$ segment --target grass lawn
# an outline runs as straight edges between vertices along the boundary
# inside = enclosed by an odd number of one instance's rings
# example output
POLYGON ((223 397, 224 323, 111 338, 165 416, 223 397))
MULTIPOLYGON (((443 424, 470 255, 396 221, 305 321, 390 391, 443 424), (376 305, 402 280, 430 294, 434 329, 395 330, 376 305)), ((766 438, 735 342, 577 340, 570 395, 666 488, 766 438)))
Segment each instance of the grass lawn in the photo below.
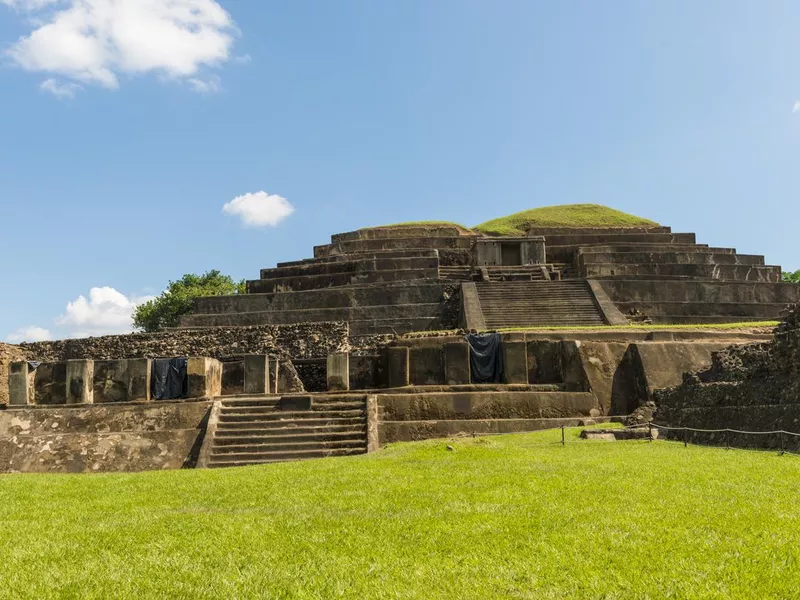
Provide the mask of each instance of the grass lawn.
POLYGON ((510 215, 490 220, 475 227, 474 229, 487 235, 510 236, 525 236, 527 230, 533 227, 562 227, 585 228, 630 227, 657 227, 658 223, 604 206, 595 204, 568 204, 535 208, 510 215))
POLYGON ((71 476, 13 475, 0 477, 2 521, 0 528, 0 595, 4 598, 650 598, 796 598, 800 587, 800 459, 776 454, 693 447, 670 442, 579 442, 573 430, 567 447, 558 446, 559 430, 529 434, 395 445, 369 456, 222 470, 71 476))

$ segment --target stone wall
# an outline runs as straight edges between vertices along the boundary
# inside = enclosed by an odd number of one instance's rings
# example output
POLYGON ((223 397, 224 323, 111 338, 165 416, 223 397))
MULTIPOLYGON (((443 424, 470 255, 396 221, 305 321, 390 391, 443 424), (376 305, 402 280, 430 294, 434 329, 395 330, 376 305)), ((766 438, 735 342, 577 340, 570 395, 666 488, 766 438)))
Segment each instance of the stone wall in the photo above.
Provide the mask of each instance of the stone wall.
POLYGON ((18 346, 29 359, 50 362, 83 358, 101 360, 120 358, 151 358, 177 356, 203 356, 220 359, 231 358, 248 354, 283 354, 293 358, 322 358, 332 353, 349 349, 347 323, 305 323, 289 325, 268 325, 264 326, 178 330, 148 334, 134 334, 22 344, 18 346))
POLYGON ((211 402, 201 402, 172 402, 37 408, 17 408, 0 411, 0 472, 59 472, 64 473, 155 470, 194 467, 205 430, 211 402))
POLYGON ((150 334, 134 334, 41 342, 16 345, 0 344, 0 404, 8 404, 8 366, 12 361, 27 360, 54 363, 75 359, 108 360, 126 358, 149 358, 187 356, 215 358, 224 361, 236 360, 247 354, 272 354, 290 358, 325 358, 328 354, 349 350, 348 323, 329 322, 262 326, 169 331, 150 334))
MULTIPOLYGON (((800 310, 795 306, 785 320, 775 331, 772 342, 733 346, 713 354, 711 367, 693 374, 685 374, 681 385, 654 392, 657 408, 654 418, 655 423, 677 427, 688 427, 702 429, 733 429, 753 431, 768 431, 783 430, 800 433, 800 324, 800 310)), ((735 440, 718 433, 716 436, 705 436, 704 441, 708 443, 728 442, 732 445, 775 447, 780 441, 774 436, 750 436, 745 444, 737 444, 735 440)))

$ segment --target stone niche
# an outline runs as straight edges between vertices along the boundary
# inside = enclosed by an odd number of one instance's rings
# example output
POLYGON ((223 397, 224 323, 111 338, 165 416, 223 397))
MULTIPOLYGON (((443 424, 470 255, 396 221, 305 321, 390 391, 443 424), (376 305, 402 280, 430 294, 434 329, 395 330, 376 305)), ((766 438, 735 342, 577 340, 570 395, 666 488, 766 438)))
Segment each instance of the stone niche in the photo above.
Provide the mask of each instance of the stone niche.
POLYGON ((539 236, 526 237, 480 238, 476 240, 474 251, 475 266, 505 266, 538 265, 546 264, 545 237, 539 236))

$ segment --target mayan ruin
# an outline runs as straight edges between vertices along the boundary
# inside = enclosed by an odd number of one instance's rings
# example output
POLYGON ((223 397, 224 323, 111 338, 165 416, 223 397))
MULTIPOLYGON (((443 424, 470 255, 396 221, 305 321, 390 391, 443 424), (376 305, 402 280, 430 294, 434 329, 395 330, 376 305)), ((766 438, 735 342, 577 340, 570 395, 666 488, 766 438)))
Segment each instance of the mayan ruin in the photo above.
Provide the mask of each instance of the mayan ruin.
POLYGON ((800 212, 800 87, 795 85, 800 2, 720 1, 341 0, 0 0, 0 524, 0 600, 786 600, 800 598, 800 254, 795 243, 800 212))
MULTIPOLYGON (((770 340, 769 330, 702 328, 718 323, 779 320, 787 306, 800 301, 800 286, 781 281, 781 267, 766 265, 763 257, 698 243, 695 236, 600 206, 570 205, 537 209, 488 222, 474 229, 446 223, 413 223, 364 229, 332 235, 330 243, 314 247, 314 257, 262 269, 242 295, 200 297, 178 327, 157 333, 27 344, 5 347, 4 384, 8 408, 1 413, 0 466, 5 471, 92 471, 231 466, 364 453, 391 442, 474 434, 519 432, 590 423, 621 422, 683 380, 683 375, 710 367, 716 355, 730 345, 770 340), (471 338, 494 336, 499 363, 487 371, 471 338), (185 361, 178 389, 162 391, 168 359, 185 361), (623 227, 583 226, 580 219, 632 223, 623 227), (542 226, 558 214, 559 226, 542 226)), ((792 425, 791 415, 754 415, 743 422, 770 430, 792 425)))

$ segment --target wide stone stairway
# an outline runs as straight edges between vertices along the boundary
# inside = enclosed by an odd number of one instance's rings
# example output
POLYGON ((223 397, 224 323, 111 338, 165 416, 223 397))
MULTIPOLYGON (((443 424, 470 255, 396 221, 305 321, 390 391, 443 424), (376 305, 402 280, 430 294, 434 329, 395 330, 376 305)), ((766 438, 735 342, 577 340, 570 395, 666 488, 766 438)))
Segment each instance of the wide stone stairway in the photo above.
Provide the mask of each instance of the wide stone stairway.
POLYGON ((582 280, 475 283, 487 329, 495 329, 507 327, 553 326, 581 326, 606 324, 597 306, 594 296, 587 281, 582 280))
POLYGON ((316 396, 307 396, 242 396, 220 399, 221 403, 216 428, 211 432, 210 451, 207 456, 207 467, 237 466, 324 457, 362 454, 367 451, 366 399, 364 395, 316 396))

